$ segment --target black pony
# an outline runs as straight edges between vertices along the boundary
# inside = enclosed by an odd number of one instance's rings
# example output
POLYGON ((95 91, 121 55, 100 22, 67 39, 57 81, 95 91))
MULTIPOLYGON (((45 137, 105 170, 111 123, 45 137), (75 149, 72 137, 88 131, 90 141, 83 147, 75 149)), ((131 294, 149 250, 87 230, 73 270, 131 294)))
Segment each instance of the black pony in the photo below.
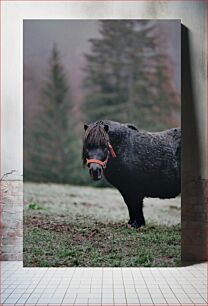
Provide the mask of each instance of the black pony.
POLYGON ((146 197, 157 197, 163 199, 176 197, 180 192, 180 176, 181 162, 180 158, 181 148, 181 129, 175 128, 160 132, 152 133, 139 130, 133 124, 123 124, 107 120, 103 120, 84 126, 85 130, 82 155, 83 163, 88 165, 90 174, 93 180, 100 180, 103 172, 108 181, 120 191, 128 208, 130 219, 128 223, 131 227, 139 227, 145 225, 145 220, 143 214, 143 199, 146 197))

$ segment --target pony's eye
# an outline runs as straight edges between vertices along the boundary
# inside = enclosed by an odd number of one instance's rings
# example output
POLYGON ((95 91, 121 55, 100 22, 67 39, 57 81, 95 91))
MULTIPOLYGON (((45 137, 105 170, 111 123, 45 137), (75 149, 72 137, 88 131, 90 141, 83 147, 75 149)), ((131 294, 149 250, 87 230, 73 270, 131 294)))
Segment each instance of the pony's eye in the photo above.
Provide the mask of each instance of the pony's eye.
POLYGON ((85 154, 88 159, 89 155, 89 150, 87 149, 86 148, 85 153, 85 154))

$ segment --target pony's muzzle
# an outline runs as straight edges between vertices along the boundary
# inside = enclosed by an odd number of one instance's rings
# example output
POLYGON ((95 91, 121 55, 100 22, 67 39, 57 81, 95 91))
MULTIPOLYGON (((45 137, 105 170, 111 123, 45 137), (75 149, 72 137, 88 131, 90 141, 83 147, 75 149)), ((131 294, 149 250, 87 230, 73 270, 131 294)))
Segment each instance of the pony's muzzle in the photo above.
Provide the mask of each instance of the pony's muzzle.
POLYGON ((89 173, 92 179, 96 181, 101 179, 102 177, 102 166, 98 164, 94 163, 90 163, 89 168, 89 173))

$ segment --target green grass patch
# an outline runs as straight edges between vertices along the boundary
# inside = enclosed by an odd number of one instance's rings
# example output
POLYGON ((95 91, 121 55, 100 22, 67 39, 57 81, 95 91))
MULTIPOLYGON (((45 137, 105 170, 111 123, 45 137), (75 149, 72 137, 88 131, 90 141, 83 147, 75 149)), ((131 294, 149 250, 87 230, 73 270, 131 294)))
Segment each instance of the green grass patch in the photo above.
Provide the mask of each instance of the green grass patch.
POLYGON ((45 208, 43 208, 38 204, 34 202, 32 202, 28 204, 28 208, 32 210, 42 210, 45 208))
POLYGON ((125 223, 103 223, 84 217, 78 217, 75 219, 69 220, 63 216, 54 217, 41 214, 37 212, 29 216, 25 217, 24 236, 24 266, 40 266, 51 267, 64 266, 80 266, 93 267, 97 266, 130 267, 135 267, 142 266, 146 267, 155 266, 180 266, 180 247, 181 233, 179 225, 171 226, 149 224, 141 229, 128 229, 125 223))

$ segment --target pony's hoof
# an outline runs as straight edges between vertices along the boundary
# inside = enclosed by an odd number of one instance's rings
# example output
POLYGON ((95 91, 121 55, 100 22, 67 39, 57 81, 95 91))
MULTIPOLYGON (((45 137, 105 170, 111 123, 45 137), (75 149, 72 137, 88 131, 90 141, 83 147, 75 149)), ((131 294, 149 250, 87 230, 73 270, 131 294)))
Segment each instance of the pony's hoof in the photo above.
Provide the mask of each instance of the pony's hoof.
POLYGON ((130 228, 131 230, 132 226, 133 221, 131 219, 129 220, 127 226, 129 230, 130 228))
POLYGON ((128 222, 127 226, 129 229, 132 228, 143 228, 145 225, 145 221, 141 222, 137 220, 131 220, 131 218, 128 222))
POLYGON ((132 222, 130 226, 132 227, 130 228, 137 228, 135 229, 140 228, 144 225, 142 224, 136 220, 132 222))

